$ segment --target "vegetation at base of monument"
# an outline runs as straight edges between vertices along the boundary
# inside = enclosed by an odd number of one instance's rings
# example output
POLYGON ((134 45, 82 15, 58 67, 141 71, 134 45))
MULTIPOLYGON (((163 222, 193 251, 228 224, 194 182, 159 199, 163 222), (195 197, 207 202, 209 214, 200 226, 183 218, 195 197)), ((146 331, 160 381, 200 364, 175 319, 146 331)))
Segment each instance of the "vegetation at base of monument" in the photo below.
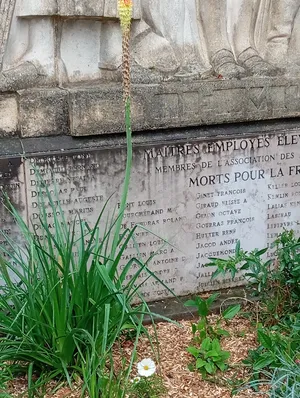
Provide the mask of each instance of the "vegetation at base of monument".
POLYGON ((221 313, 217 320, 213 324, 209 322, 208 316, 211 311, 212 305, 219 296, 216 292, 206 299, 199 297, 195 297, 195 299, 186 301, 184 306, 192 307, 196 307, 200 320, 196 323, 192 323, 193 345, 188 346, 187 351, 195 358, 195 363, 189 364, 190 371, 197 370, 201 373, 203 378, 206 378, 206 376, 215 374, 218 369, 224 371, 228 368, 227 361, 230 356, 230 353, 221 349, 220 340, 222 336, 229 336, 229 333, 221 327, 221 321, 223 320, 228 321, 238 314, 241 308, 240 305, 231 306, 221 313))
MULTIPOLYGON (((7 367, 9 376, 13 375, 18 363, 18 373, 28 372, 28 393, 30 397, 36 396, 48 380, 65 378, 71 386, 74 380, 82 380, 82 397, 87 393, 90 398, 107 397, 125 397, 129 378, 136 355, 136 347, 141 333, 148 333, 142 325, 145 314, 153 320, 154 315, 139 294, 138 277, 144 272, 161 282, 147 267, 147 263, 141 260, 137 248, 137 256, 121 267, 121 260, 129 241, 135 245, 135 227, 121 231, 121 225, 126 205, 131 171, 132 153, 130 92, 129 42, 132 6, 132 0, 119 0, 119 11, 123 40, 123 74, 125 121, 127 144, 127 161, 119 212, 114 219, 105 215, 107 203, 103 208, 94 226, 90 228, 79 216, 70 222, 66 220, 58 200, 54 201, 46 185, 40 180, 39 185, 47 196, 39 195, 39 237, 35 233, 35 229, 31 230, 8 201, 7 205, 18 225, 24 242, 20 246, 2 231, 4 243, 0 246, 0 273, 3 283, 0 288, 0 364, 7 367), (115 348, 122 353, 122 339, 125 333, 134 335, 134 346, 129 361, 122 361, 116 370, 113 354, 115 348), (49 226, 47 212, 54 215, 53 229, 49 226), (142 304, 132 306, 138 298, 142 304), (33 373, 37 381, 33 382, 33 373)), ((5 385, 5 379, 2 374, 2 380, 5 385)))
MULTIPOLYGON (((115 236, 111 233, 116 222, 106 223, 106 228, 101 232, 100 222, 104 216, 105 207, 102 211, 95 226, 91 229, 79 218, 69 223, 64 218, 62 210, 53 200, 47 188, 45 187, 50 208, 46 210, 45 202, 41 202, 39 237, 33 233, 12 206, 11 209, 24 240, 22 246, 18 245, 2 232, 5 243, 1 245, 0 272, 3 283, 0 287, 0 333, 2 337, 0 341, 0 362, 24 363, 28 371, 41 375, 47 373, 50 378, 65 377, 71 385, 73 379, 80 378, 84 379, 84 390, 88 391, 90 397, 99 397, 99 391, 110 391, 120 379, 115 377, 112 354, 112 348, 118 343, 121 350, 120 339, 124 334, 134 332, 136 345, 141 332, 145 332, 142 323, 145 314, 153 318, 148 306, 138 294, 137 279, 143 271, 160 281, 138 257, 132 259, 119 271, 121 258, 129 241, 133 239, 136 228, 126 230, 119 236, 115 258, 111 257, 111 242, 115 236), (48 210, 54 213, 54 231, 49 229, 47 217, 48 210), (133 302, 138 297, 142 304, 132 306, 133 302), (129 274, 134 276, 128 279, 129 274)), ((123 368, 122 383, 128 378, 134 359, 134 352, 127 369, 123 368)), ((39 383, 31 387, 32 392, 39 383)))
POLYGON ((264 383, 270 386, 269 397, 299 397, 300 379, 300 238, 296 238, 293 231, 283 231, 278 237, 270 249, 275 251, 270 254, 271 260, 266 261, 262 258, 269 249, 255 250, 249 253, 241 250, 239 241, 236 247, 235 255, 225 260, 223 259, 212 258, 209 265, 218 267, 212 278, 230 273, 233 279, 239 271, 243 271, 248 283, 248 288, 252 295, 259 298, 258 309, 257 337, 259 345, 257 349, 249 352, 248 358, 243 363, 252 370, 252 378, 246 387, 256 388, 264 383))
POLYGON ((156 374, 150 377, 136 377, 135 379, 131 380, 131 384, 128 389, 128 398, 158 398, 165 394, 167 390, 164 384, 161 376, 156 374))

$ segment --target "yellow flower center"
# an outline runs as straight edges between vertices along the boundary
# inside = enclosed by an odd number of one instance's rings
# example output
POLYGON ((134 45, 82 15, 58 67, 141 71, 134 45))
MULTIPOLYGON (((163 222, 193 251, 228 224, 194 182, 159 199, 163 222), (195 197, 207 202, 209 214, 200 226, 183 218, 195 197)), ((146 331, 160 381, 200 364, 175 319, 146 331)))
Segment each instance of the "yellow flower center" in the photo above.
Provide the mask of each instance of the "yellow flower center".
POLYGON ((144 370, 149 370, 149 366, 147 365, 145 365, 144 368, 144 370))

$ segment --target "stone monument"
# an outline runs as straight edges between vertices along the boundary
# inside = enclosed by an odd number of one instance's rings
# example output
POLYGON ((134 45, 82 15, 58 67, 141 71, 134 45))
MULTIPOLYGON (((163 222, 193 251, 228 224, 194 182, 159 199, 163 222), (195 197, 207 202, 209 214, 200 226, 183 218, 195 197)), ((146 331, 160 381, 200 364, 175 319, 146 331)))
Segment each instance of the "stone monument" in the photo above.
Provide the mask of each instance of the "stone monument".
MULTIPOLYGON (((205 2, 198 0, 135 0, 134 7, 132 41, 132 70, 135 129, 142 130, 289 117, 299 116, 298 98, 299 46, 300 42, 298 24, 294 22, 299 18, 299 0, 283 0, 279 6, 275 0, 216 0, 205 2)), ((65 133, 76 136, 119 132, 123 131, 121 104, 118 100, 120 92, 121 39, 118 23, 117 0, 88 1, 44 0, 1 0, 0 39, 0 75, 1 109, 4 120, 10 112, 10 122, 2 122, 1 135, 19 134, 23 136, 46 135, 65 133), (108 125, 103 118, 104 113, 109 121, 108 125)))
MULTIPOLYGON (((151 268, 175 294, 181 295, 244 283, 242 274, 233 282, 229 280, 210 281, 211 271, 207 266, 208 258, 233 254, 238 238, 247 249, 269 245, 283 228, 299 229, 300 128, 297 119, 300 115, 300 23, 300 0, 134 0, 131 43, 132 65, 132 112, 134 135, 134 156, 133 181, 124 218, 123 229, 139 223, 139 254, 142 259, 159 250, 151 268), (163 238, 172 244, 166 247, 163 238)), ((123 176, 125 153, 121 72, 121 39, 116 0, 0 0, 0 133, 1 137, 0 164, 0 187, 7 193, 26 220, 33 223, 35 233, 39 237, 39 226, 37 222, 39 189, 34 166, 39 168, 49 188, 53 189, 52 173, 60 193, 60 202, 64 214, 71 218, 78 213, 89 223, 93 223, 106 198, 113 194, 118 198, 123 176)), ((148 281, 142 292, 147 300, 169 297, 169 292, 148 281)), ((15 223, 7 218, 3 205, 0 210, 1 221, 8 235, 17 238, 15 223)), ((128 247, 128 258, 133 255, 134 247, 128 247)), ((49 226, 54 221, 49 210, 49 226)))

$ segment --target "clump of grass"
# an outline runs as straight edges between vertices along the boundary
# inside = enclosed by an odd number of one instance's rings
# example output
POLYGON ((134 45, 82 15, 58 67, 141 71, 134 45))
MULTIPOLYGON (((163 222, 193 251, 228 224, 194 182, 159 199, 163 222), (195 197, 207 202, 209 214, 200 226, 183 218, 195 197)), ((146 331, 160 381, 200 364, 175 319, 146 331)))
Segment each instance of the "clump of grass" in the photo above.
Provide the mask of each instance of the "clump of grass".
POLYGON ((71 385, 73 377, 81 377, 84 381, 84 390, 88 391, 91 397, 99 396, 98 391, 109 391, 108 383, 118 383, 113 370, 112 348, 123 332, 134 333, 137 339, 143 330, 142 321, 145 314, 153 317, 147 305, 140 296, 136 286, 139 275, 145 271, 155 277, 143 262, 137 257, 130 260, 120 269, 121 259, 130 240, 134 239, 136 227, 124 231, 118 236, 114 257, 111 257, 111 248, 116 238, 114 231, 116 219, 104 223, 105 205, 95 225, 91 228, 78 217, 71 221, 65 220, 62 209, 57 210, 57 201, 54 201, 47 187, 40 184, 47 196, 40 195, 40 225, 38 237, 8 202, 9 208, 19 227, 23 243, 19 245, 3 232, 5 245, 0 246, 0 276, 3 281, 0 290, 0 363, 8 361, 31 364, 33 372, 50 374, 52 378, 66 378, 71 385), (49 203, 54 215, 54 229, 49 230, 45 202, 49 203), (133 306, 138 299, 142 303, 133 306), (126 278, 128 274, 133 275, 131 279, 126 278))

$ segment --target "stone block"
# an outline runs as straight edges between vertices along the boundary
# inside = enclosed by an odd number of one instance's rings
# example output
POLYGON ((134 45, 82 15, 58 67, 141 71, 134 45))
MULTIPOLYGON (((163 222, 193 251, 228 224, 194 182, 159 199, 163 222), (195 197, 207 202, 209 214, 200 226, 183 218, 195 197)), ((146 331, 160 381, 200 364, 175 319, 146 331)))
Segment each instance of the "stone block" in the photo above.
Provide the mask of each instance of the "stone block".
MULTIPOLYGON (((300 85, 297 79, 268 78, 264 79, 251 79, 230 81, 222 80, 175 82, 170 82, 158 84, 134 84, 132 88, 132 111, 133 130, 139 131, 146 130, 205 125, 295 117, 300 117, 300 85)), ((114 133, 124 131, 122 93, 121 84, 103 84, 95 87, 76 90, 70 90, 70 102, 71 134, 75 136, 85 135, 114 133)))
POLYGON ((69 133, 68 99, 68 91, 57 89, 41 89, 39 90, 27 90, 20 92, 20 128, 21 136, 25 137, 67 134, 69 133))
POLYGON ((16 134, 18 126, 18 106, 17 102, 16 95, 7 95, 3 96, 0 96, 0 135, 3 136, 12 135, 16 134))
MULTIPOLYGON (((98 135, 122 132, 124 131, 124 106, 122 96, 122 90, 120 86, 112 85, 105 85, 98 88, 87 89, 70 90, 70 123, 71 134, 75 136, 94 135, 98 135)), ((143 129, 145 125, 145 118, 142 98, 139 94, 133 96, 132 103, 132 114, 133 128, 136 130, 143 129)))

